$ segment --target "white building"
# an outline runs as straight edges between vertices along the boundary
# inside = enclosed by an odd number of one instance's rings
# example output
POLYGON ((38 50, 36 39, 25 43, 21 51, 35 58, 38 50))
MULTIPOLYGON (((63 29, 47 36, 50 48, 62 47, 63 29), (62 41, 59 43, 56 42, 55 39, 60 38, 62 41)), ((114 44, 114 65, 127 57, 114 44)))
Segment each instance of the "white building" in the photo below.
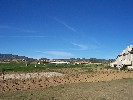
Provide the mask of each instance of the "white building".
POLYGON ((130 69, 133 69, 133 46, 131 45, 129 46, 124 50, 123 51, 120 55, 118 55, 115 61, 111 63, 110 64, 111 67, 118 67, 119 68, 126 67, 130 69))
POLYGON ((70 62, 49 62, 52 64, 70 64, 70 62))

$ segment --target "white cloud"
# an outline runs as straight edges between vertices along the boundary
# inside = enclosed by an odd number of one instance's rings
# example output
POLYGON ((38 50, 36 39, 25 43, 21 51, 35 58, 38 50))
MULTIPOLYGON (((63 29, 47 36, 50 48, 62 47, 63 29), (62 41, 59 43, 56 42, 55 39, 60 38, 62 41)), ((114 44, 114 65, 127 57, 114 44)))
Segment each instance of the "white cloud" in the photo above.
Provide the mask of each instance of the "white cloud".
POLYGON ((19 30, 19 28, 9 26, 5 25, 0 25, 0 29, 12 29, 19 30))
POLYGON ((87 50, 88 48, 88 46, 82 44, 72 43, 74 46, 78 46, 80 50, 87 50))
POLYGON ((24 32, 31 33, 35 33, 40 31, 28 30, 19 28, 10 26, 4 25, 0 25, 0 29, 7 29, 19 31, 24 32))
POLYGON ((100 47, 98 45, 92 44, 88 44, 88 49, 94 49, 92 50, 97 49, 100 47))
POLYGON ((46 52, 39 51, 35 51, 38 52, 50 55, 56 56, 60 57, 58 56, 73 56, 73 54, 69 52, 57 51, 44 51, 46 52))
POLYGON ((0 38, 41 38, 46 37, 48 36, 0 36, 0 38))
MULTIPOLYGON (((59 19, 55 17, 51 17, 53 19, 59 23, 65 26, 68 29, 74 32, 74 33, 78 33, 77 30, 75 30, 75 29, 59 19)), ((49 16, 50 17, 50 16, 49 16)))
POLYGON ((87 39, 89 40, 94 44, 98 46, 100 46, 101 45, 99 41, 98 41, 94 38, 90 37, 92 38, 87 39))

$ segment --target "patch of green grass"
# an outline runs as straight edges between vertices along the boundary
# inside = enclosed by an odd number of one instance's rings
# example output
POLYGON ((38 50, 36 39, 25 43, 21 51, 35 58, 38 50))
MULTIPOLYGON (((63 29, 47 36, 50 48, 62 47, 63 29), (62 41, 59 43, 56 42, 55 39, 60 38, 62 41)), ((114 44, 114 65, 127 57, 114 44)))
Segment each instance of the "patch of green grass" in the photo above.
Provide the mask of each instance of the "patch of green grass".
POLYGON ((109 69, 118 70, 118 68, 117 67, 113 67, 107 66, 104 68, 109 69))
MULTIPOLYGON (((81 68, 85 67, 89 68, 96 67, 100 67, 103 65, 90 64, 92 65, 84 65, 80 64, 82 65, 78 64, 80 65, 76 64, 78 65, 68 64, 47 64, 45 65, 41 64, 37 64, 35 68, 35 64, 29 64, 27 67, 26 64, 18 63, 0 63, 0 71, 11 72, 11 71, 18 72, 16 71, 26 72, 39 71, 40 70, 41 71, 47 69, 54 69, 69 68, 81 68)), ((86 69, 89 70, 86 72, 91 72, 91 70, 90 69, 86 69)))
POLYGON ((100 67, 104 67, 104 65, 102 64, 89 64, 85 66, 88 67, 96 67, 94 68, 100 67))
POLYGON ((45 70, 46 68, 45 67, 41 65, 37 65, 37 66, 36 68, 34 64, 31 64, 27 66, 25 64, 15 63, 0 63, 0 71, 6 71, 4 72, 14 71, 15 72, 20 71, 25 72, 29 72, 35 70, 33 71, 40 70, 45 70))

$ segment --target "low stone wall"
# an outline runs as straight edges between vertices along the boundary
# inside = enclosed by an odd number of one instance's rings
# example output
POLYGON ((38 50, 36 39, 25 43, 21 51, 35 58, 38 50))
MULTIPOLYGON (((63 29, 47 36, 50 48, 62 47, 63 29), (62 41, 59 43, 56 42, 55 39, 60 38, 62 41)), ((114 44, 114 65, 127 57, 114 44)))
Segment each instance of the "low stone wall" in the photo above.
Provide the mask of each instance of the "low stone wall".
POLYGON ((65 75, 63 76, 62 76, 58 75, 60 76, 46 77, 37 77, 25 78, 21 78, 21 80, 19 79, 13 79, 3 80, 5 81, 1 80, 0 81, 0 92, 9 91, 25 90, 27 89, 44 88, 52 86, 55 86, 63 84, 79 83, 82 82, 95 82, 108 81, 120 79, 127 78, 133 78, 133 72, 123 71, 108 71, 102 70, 104 71, 100 70, 102 71, 97 71, 93 73, 83 74, 74 74, 70 76, 65 75))

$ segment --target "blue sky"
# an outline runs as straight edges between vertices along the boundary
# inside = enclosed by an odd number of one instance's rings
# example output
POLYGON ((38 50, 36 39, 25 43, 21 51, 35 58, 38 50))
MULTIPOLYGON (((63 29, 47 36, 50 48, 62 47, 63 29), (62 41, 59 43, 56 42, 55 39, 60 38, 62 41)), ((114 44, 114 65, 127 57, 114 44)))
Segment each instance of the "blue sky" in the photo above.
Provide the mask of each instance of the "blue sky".
POLYGON ((133 44, 133 0, 0 0, 0 53, 4 53, 22 55, 35 58, 44 58, 46 57, 51 59, 54 58, 84 58, 82 57, 89 58, 103 58, 107 59, 114 58, 124 49, 129 45, 133 44))

